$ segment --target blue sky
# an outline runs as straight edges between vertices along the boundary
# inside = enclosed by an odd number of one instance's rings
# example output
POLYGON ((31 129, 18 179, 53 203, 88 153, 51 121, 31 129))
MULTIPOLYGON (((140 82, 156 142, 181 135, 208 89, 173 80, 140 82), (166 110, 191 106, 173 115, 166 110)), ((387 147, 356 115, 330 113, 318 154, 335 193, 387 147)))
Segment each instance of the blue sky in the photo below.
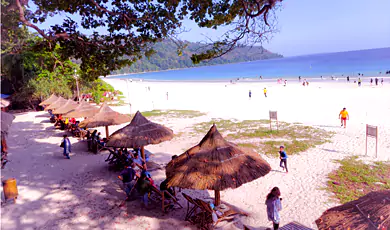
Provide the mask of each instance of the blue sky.
MULTIPOLYGON (((331 52, 390 47, 390 0, 311 0, 284 0, 281 10, 276 13, 278 18, 278 33, 274 34, 270 42, 262 45, 271 51, 279 53, 285 56, 294 56, 307 54, 331 52)), ((181 38, 191 41, 201 41, 205 40, 205 35, 215 38, 222 34, 223 30, 211 30, 198 28, 193 22, 185 21, 184 26, 191 31, 181 35, 181 38)), ((60 22, 60 18, 57 17, 49 21, 54 24, 60 22)), ((47 22, 42 25, 45 27, 50 24, 47 22)))

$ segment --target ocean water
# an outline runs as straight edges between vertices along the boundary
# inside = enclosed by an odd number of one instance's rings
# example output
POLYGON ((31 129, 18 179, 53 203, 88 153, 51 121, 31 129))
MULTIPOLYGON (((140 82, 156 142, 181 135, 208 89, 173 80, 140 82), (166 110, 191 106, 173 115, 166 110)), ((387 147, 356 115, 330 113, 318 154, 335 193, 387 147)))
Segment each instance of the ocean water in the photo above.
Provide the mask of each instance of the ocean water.
POLYGON ((347 76, 356 77, 359 73, 365 76, 376 76, 381 72, 381 76, 390 76, 383 73, 390 70, 390 48, 381 48, 377 49, 332 53, 309 55, 248 62, 213 66, 198 67, 194 68, 145 73, 124 75, 117 76, 114 78, 124 78, 154 80, 186 80, 191 81, 214 80, 227 80, 241 78, 251 78, 258 79, 260 75, 264 79, 271 78, 295 78, 299 76, 307 78, 316 78, 334 76, 347 76))

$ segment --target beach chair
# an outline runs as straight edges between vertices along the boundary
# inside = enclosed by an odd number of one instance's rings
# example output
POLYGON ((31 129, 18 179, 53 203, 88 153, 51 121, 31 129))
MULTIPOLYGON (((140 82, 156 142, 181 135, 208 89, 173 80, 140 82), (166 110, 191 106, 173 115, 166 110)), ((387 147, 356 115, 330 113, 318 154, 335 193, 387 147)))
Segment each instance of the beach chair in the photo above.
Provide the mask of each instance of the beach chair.
POLYGON ((222 221, 226 221, 231 220, 237 215, 241 215, 248 216, 247 213, 235 210, 234 208, 228 205, 224 204, 226 206, 230 209, 226 211, 220 216, 218 216, 218 220, 213 224, 212 216, 213 212, 214 212, 210 206, 210 204, 200 199, 194 199, 183 193, 183 197, 188 201, 188 205, 186 219, 192 223, 198 225, 202 229, 214 229, 215 226, 222 221), (189 209, 190 203, 194 205, 191 209, 189 209), (199 208, 200 212, 196 213, 199 208))
POLYGON ((172 204, 165 204, 166 197, 170 197, 173 202, 173 204, 176 204, 181 208, 183 208, 181 204, 178 202, 176 197, 175 197, 167 191, 166 190, 160 191, 155 185, 151 185, 151 192, 155 193, 157 196, 161 201, 162 207, 162 211, 165 212, 167 211, 167 207, 171 206, 172 204))
POLYGON ((187 200, 187 210, 185 218, 186 221, 190 221, 190 218, 198 209, 202 209, 201 208, 191 197, 184 193, 182 193, 183 197, 187 200), (192 203, 192 207, 190 209, 190 207, 192 203))

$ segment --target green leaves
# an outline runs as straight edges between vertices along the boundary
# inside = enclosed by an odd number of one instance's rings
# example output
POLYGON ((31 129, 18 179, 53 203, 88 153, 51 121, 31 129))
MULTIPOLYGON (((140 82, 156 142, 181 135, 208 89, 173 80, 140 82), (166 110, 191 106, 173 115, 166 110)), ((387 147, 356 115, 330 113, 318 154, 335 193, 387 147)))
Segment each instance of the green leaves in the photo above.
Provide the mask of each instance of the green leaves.
MULTIPOLYGON (((32 0, 38 9, 34 12, 30 12, 24 8, 19 10, 14 3, 19 1, 24 7, 27 1, 16 0, 3 0, 5 8, 12 9, 8 12, 2 12, 2 22, 7 17, 13 22, 11 27, 17 29, 20 24, 18 14, 21 10, 28 21, 35 24, 39 22, 50 22, 50 15, 67 13, 80 16, 79 20, 67 18, 57 25, 52 25, 50 31, 45 31, 23 22, 26 26, 30 26, 48 41, 50 51, 54 51, 56 43, 60 45, 61 49, 57 51, 63 61, 70 58, 81 60, 82 77, 92 80, 109 74, 113 71, 132 64, 144 56, 150 57, 151 53, 150 47, 155 43, 171 37, 181 26, 182 20, 188 18, 196 22, 198 26, 215 29, 228 25, 232 28, 220 39, 211 43, 209 50, 204 50, 192 55, 191 60, 196 64, 202 61, 219 57, 233 50, 241 39, 254 44, 260 41, 265 34, 271 31, 264 27, 263 19, 267 18, 268 11, 259 11, 259 7, 269 6, 269 0, 235 0, 231 1, 221 0, 160 0, 156 1, 146 0, 87 0, 62 0, 58 1, 48 0, 32 0), (105 28, 109 34, 99 34, 95 31, 100 28, 105 28), (87 35, 84 30, 92 30, 92 35, 87 35), (131 61, 122 58, 125 56, 132 57, 131 61), (257 17, 249 16, 258 13, 257 17)), ((14 34, 9 34, 8 40, 12 43, 21 36, 14 34)), ((273 7, 277 1, 273 0, 271 6, 273 7)), ((183 53, 179 51, 177 55, 181 56, 183 53)), ((9 46, 3 49, 9 51, 9 46)))

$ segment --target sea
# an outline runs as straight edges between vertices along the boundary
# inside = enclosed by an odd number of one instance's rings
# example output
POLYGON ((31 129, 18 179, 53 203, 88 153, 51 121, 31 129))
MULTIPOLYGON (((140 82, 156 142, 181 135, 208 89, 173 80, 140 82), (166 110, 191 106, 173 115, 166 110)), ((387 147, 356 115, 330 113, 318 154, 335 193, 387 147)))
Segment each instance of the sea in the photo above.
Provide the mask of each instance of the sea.
POLYGON ((289 57, 230 64, 198 67, 183 69, 154 72, 120 75, 112 76, 116 78, 123 78, 159 81, 211 81, 242 80, 249 80, 264 79, 276 79, 281 78, 285 79, 303 77, 301 78, 321 79, 321 75, 325 79, 350 76, 350 78, 375 76, 384 77, 390 77, 386 72, 390 70, 390 47, 388 48, 383 48, 366 50, 318 54, 289 57))

